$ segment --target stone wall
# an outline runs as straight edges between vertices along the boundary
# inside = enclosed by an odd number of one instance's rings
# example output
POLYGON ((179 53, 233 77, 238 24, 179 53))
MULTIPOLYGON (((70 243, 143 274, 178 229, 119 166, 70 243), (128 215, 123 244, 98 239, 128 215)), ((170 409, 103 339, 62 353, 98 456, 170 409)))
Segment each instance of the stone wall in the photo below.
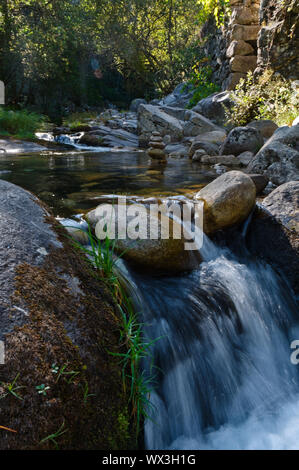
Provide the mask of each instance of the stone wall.
POLYGON ((260 72, 268 66, 280 73, 286 78, 298 80, 299 64, 298 60, 299 40, 299 4, 298 0, 261 0, 259 19, 261 27, 258 38, 258 63, 257 72, 260 72))
POLYGON ((294 79, 298 78, 298 59, 296 55, 298 50, 298 31, 299 5, 298 0, 230 0, 231 14, 225 25, 221 28, 216 27, 215 23, 212 19, 202 28, 202 37, 206 38, 204 50, 206 56, 210 58, 213 71, 213 80, 225 89, 234 89, 239 80, 245 77, 248 71, 259 73, 268 66, 279 72, 286 77, 294 79))
POLYGON ((228 27, 228 47, 226 51, 226 55, 229 60, 229 64, 230 72, 226 80, 223 84, 223 89, 233 89, 241 79, 246 77, 247 72, 254 71, 257 65, 257 40, 260 28, 259 23, 259 14, 260 0, 231 0, 231 15, 228 27))

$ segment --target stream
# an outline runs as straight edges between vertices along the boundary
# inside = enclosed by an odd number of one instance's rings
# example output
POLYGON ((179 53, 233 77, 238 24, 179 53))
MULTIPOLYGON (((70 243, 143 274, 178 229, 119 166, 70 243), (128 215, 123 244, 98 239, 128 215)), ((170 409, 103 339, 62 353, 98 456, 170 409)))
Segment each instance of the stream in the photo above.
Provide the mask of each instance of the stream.
MULTIPOLYGON (((288 285, 271 267, 252 257, 246 248, 246 235, 241 235, 232 249, 216 246, 206 236, 201 251, 203 262, 193 272, 175 277, 151 277, 132 270, 123 261, 121 268, 129 283, 134 300, 144 324, 144 334, 147 340, 157 339, 152 349, 152 355, 144 361, 144 371, 152 379, 150 418, 145 421, 145 448, 153 449, 299 449, 299 367, 292 364, 290 343, 299 337, 298 314, 294 297, 288 285)), ((185 159, 170 159, 165 168, 152 168, 144 152, 82 152, 71 151, 63 153, 50 152, 46 155, 0 156, 0 177, 32 191, 52 208, 56 216, 65 217, 81 213, 95 207, 99 196, 110 193, 117 194, 151 196, 166 196, 193 193, 215 178, 217 174, 185 159)))
POLYGON ((297 306, 288 286, 269 266, 252 258, 243 245, 237 247, 237 256, 229 250, 217 248, 206 238, 203 244, 205 259, 198 269, 181 277, 153 279, 130 273, 131 284, 138 293, 138 301, 145 327, 145 336, 150 340, 158 339, 154 344, 152 354, 145 365, 149 377, 153 377, 150 416, 145 425, 145 443, 147 449, 183 449, 187 450, 206 449, 298 449, 299 437, 299 368, 291 363, 291 342, 299 336, 299 327, 297 306))

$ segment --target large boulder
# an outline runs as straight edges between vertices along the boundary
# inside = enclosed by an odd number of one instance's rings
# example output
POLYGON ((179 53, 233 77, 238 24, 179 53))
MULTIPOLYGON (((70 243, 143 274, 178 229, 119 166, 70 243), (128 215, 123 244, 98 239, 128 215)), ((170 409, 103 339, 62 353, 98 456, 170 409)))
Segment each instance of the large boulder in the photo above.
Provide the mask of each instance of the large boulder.
POLYGON ((160 106, 160 109, 164 112, 174 117, 179 120, 184 121, 185 119, 186 108, 173 107, 169 106, 160 106))
POLYGON ((255 154, 262 146, 264 142, 261 133, 257 129, 250 127, 237 127, 231 130, 222 146, 220 154, 227 155, 232 154, 237 156, 246 151, 250 151, 255 154))
POLYGON ((211 121, 205 117, 200 114, 195 112, 192 110, 188 110, 185 114, 185 123, 183 126, 183 132, 184 136, 188 136, 193 137, 206 133, 214 131, 222 131, 222 129, 211 121))
POLYGON ((252 252, 265 260, 283 273, 290 283, 297 295, 299 295, 299 181, 291 181, 280 186, 273 191, 263 200, 261 205, 256 210, 248 231, 247 240, 248 245, 252 252))
POLYGON ((206 98, 199 101, 196 106, 192 108, 193 111, 204 116, 209 119, 214 123, 220 125, 224 124, 226 120, 226 116, 225 109, 231 107, 233 103, 231 99, 230 93, 226 91, 218 93, 215 93, 206 98))
MULTIPOLYGON (((126 231, 136 216, 128 212, 128 205, 126 205, 126 211, 119 211, 118 206, 114 206, 115 214, 115 230, 116 240, 115 249, 117 253, 121 254, 123 258, 136 268, 155 274, 176 274, 185 271, 191 270, 197 267, 199 262, 199 257, 198 253, 186 251, 185 246, 186 240, 183 235, 179 238, 174 237, 175 233, 182 234, 182 226, 177 222, 173 220, 166 215, 152 213, 148 207, 145 213, 138 214, 139 224, 139 230, 144 224, 146 228, 146 238, 144 238, 134 240, 127 236, 123 239, 116 236, 121 232, 126 233, 126 231), (154 227, 158 227, 157 235, 154 227)), ((86 219, 96 230, 96 224, 99 219, 97 209, 95 209, 86 214, 86 219)), ((138 205, 134 204, 130 204, 130 210, 136 209, 138 211, 138 205)))
POLYGON ((246 126, 248 127, 252 127, 260 131, 260 132, 264 139, 269 139, 278 128, 277 124, 271 120, 254 120, 256 121, 252 121, 246 126))
POLYGON ((163 136, 167 135, 171 136, 172 141, 180 141, 183 136, 183 131, 182 124, 179 120, 167 113, 163 111, 160 107, 151 105, 145 105, 141 104, 139 108, 138 113, 138 123, 139 145, 142 147, 146 147, 149 142, 152 132, 159 132, 163 136))
POLYGON ((122 368, 118 359, 109 353, 120 353, 118 329, 120 325, 119 313, 104 283, 94 275, 87 260, 73 248, 63 227, 58 224, 39 200, 30 193, 8 182, 0 180, 0 339, 5 344, 5 364, 1 366, 0 399, 0 424, 17 432, 11 432, 1 429, 0 450, 21 450, 54 449, 53 440, 45 438, 61 430, 56 439, 60 449, 111 449, 111 442, 115 448, 124 449, 129 445, 128 430, 129 420, 128 397, 123 388, 122 379, 122 368), (15 395, 9 392, 9 384, 14 383, 15 395))
POLYGON ((13 139, 8 139, 2 138, 4 139, 0 139, 0 153, 14 154, 18 154, 39 153, 43 151, 47 151, 49 149, 45 146, 43 146, 35 143, 13 139))
POLYGON ((204 210, 203 227, 206 234, 211 234, 218 230, 228 227, 241 222, 245 220, 253 209, 255 203, 256 191, 255 185, 250 177, 243 173, 238 171, 230 171, 217 178, 202 189, 196 194, 195 199, 204 201, 204 210))
POLYGON ((279 186, 273 191, 264 199, 262 203, 263 207, 267 209, 271 214, 273 216, 283 225, 288 229, 296 231, 299 235, 299 181, 292 181, 279 186))
POLYGON ((286 126, 277 129, 269 140, 265 144, 255 156, 248 166, 250 172, 265 174, 273 183, 278 185, 293 180, 299 180, 299 125, 291 127, 286 126))
POLYGON ((138 137, 134 134, 123 129, 112 129, 109 134, 104 136, 103 139, 103 144, 106 146, 113 147, 120 146, 124 147, 137 148, 139 144, 138 137))

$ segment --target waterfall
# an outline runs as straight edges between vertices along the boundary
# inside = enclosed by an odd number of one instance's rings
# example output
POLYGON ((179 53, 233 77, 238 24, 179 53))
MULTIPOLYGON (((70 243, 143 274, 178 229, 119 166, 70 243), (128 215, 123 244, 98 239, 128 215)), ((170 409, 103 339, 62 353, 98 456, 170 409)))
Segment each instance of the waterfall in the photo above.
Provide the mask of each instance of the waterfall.
MULTIPOLYGON (((203 260, 197 270, 174 277, 150 277, 133 271, 122 259, 117 260, 119 272, 131 295, 144 327, 144 337, 150 341, 155 339, 151 353, 144 363, 144 371, 152 379, 151 406, 148 410, 150 418, 145 421, 145 448, 152 450, 239 449, 299 449, 299 366, 291 363, 291 343, 299 338, 299 317, 296 302, 290 287, 269 265, 252 257, 244 247, 247 221, 238 241, 238 255, 227 248, 219 248, 204 234, 200 253, 203 260)), ((78 226, 79 222, 65 220, 63 224, 78 226)))
POLYGON ((161 338, 153 345, 152 355, 143 366, 153 376, 152 383, 150 417, 145 424, 145 445, 147 449, 299 449, 299 366, 292 365, 290 344, 295 339, 299 339, 299 326, 295 300, 288 286, 269 266, 258 260, 252 259, 247 252, 237 256, 227 249, 219 249, 205 236, 201 255, 204 260, 196 271, 179 277, 165 278, 151 278, 127 272, 139 297, 138 303, 142 309, 145 336, 149 339, 161 338))

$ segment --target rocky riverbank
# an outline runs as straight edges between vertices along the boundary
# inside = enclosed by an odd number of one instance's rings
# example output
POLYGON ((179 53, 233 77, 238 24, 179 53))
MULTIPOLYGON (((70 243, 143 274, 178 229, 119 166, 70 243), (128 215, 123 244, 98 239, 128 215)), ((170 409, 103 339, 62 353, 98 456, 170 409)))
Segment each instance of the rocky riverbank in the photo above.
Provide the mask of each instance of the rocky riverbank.
POLYGON ((107 288, 94 274, 85 260, 72 246, 65 231, 36 197, 11 183, 0 181, 0 225, 1 235, 0 250, 1 254, 0 273, 0 339, 5 343, 5 364, 1 366, 0 401, 0 423, 13 431, 1 431, 0 449, 53 449, 54 442, 47 436, 58 434, 54 439, 60 449, 122 449, 131 447, 128 397, 123 388, 121 374, 123 370, 117 358, 109 354, 120 352, 119 338, 118 312, 107 288))

